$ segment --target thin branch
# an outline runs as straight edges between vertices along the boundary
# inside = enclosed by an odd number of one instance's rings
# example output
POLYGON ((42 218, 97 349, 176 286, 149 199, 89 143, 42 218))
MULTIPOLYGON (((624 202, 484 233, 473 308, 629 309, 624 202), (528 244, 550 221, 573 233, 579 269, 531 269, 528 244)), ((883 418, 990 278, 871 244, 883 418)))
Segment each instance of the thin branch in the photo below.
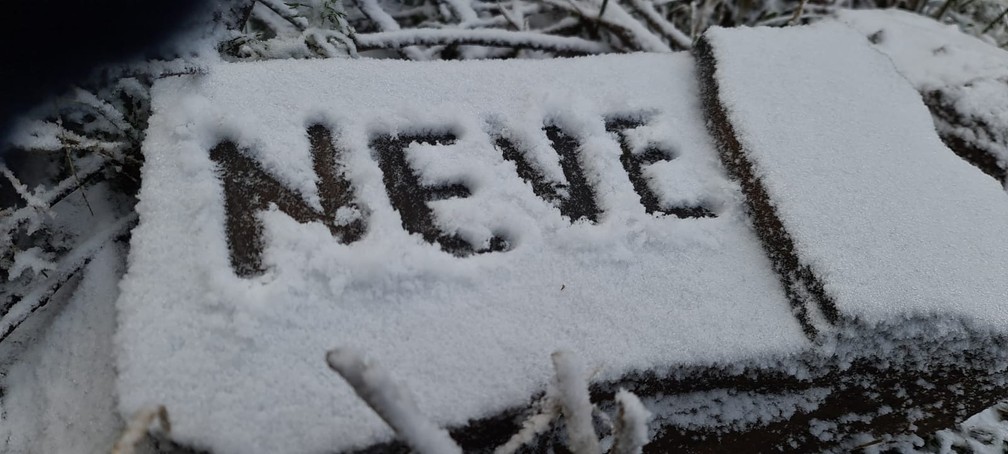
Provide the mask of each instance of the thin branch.
POLYGON ((956 0, 946 0, 940 8, 936 13, 934 17, 935 20, 940 21, 948 9, 956 3, 956 0))
POLYGON ((513 17, 511 13, 507 9, 503 2, 498 4, 498 8, 501 15, 516 31, 522 31, 525 27, 520 23, 522 19, 513 17))
MULTIPOLYGON (((47 209, 57 203, 77 189, 78 185, 72 176, 61 181, 54 187, 43 192, 37 190, 33 197, 36 199, 39 206, 26 206, 16 210, 9 208, 0 211, 1 226, 8 227, 13 222, 15 223, 26 218, 40 208, 47 209)), ((86 160, 86 163, 78 171, 82 181, 87 182, 94 177, 105 168, 106 164, 98 159, 86 160)))
POLYGON ((992 21, 982 30, 981 34, 984 34, 988 32, 1000 21, 1008 14, 1008 8, 1007 8, 992 21))
POLYGON ((294 26, 298 31, 303 32, 308 27, 303 18, 298 17, 286 4, 278 3, 273 0, 256 0, 261 4, 272 11, 278 16, 282 18, 294 26))
POLYGON ((47 304, 58 289, 72 278, 79 270, 83 268, 104 245, 128 231, 137 220, 137 214, 134 212, 120 219, 103 229, 63 256, 56 267, 56 272, 44 282, 27 293, 6 312, 0 320, 0 342, 2 342, 33 313, 47 304))
MULTIPOLYGON (((353 0, 363 15, 381 32, 395 32, 400 30, 399 24, 374 0, 353 0)), ((407 59, 418 61, 428 60, 427 56, 420 50, 415 47, 409 46, 404 46, 398 49, 407 59)), ((359 40, 360 35, 355 35, 358 51, 367 50, 359 40)))
POLYGON ((479 19, 469 0, 440 0, 440 2, 448 6, 452 11, 454 16, 459 19, 459 22, 463 24, 477 21, 479 19))
POLYGON ((649 25, 657 30, 670 42, 682 49, 690 49, 692 46, 692 41, 689 36, 681 31, 657 12, 650 1, 642 0, 628 0, 629 5, 645 19, 649 25))
POLYGON ((593 26, 593 33, 597 33, 599 25, 601 19, 604 14, 610 0, 603 0, 601 5, 597 16, 593 26))
POLYGON ((579 38, 569 37, 551 36, 533 32, 516 32, 501 30, 410 29, 393 32, 384 32, 355 35, 358 50, 379 49, 395 49, 418 45, 434 46, 441 45, 473 45, 497 47, 524 48, 564 53, 581 54, 599 54, 611 51, 608 46, 579 38))
POLYGON ((793 25, 797 24, 802 15, 804 9, 806 4, 807 0, 800 0, 798 5, 792 16, 788 22, 788 25, 793 25))
POLYGON ((554 420, 559 416, 560 410, 559 404, 553 396, 548 394, 537 402, 540 410, 522 422, 522 428, 509 439, 505 444, 500 446, 494 450, 494 454, 512 454, 516 452, 521 448, 534 440, 536 436, 546 431, 554 420))
POLYGON ((94 212, 87 198, 86 194, 83 189, 82 183, 77 173, 71 156, 70 155, 69 149, 65 149, 65 155, 70 169, 73 177, 77 184, 77 190, 79 190, 84 201, 91 215, 94 216, 94 212))
POLYGON ((3 162, 0 162, 0 172, 9 182, 19 196, 25 201, 28 206, 44 210, 48 210, 49 206, 46 202, 30 191, 27 186, 20 181, 7 167, 3 162))
MULTIPOLYGON (((629 43, 636 45, 636 50, 651 52, 671 52, 672 50, 661 38, 652 33, 618 4, 614 3, 607 10, 605 15, 598 19, 600 24, 612 30, 615 35, 629 43)), ((596 20, 595 16, 590 16, 572 0, 543 0, 544 2, 553 6, 576 14, 588 23, 596 20)))
POLYGON ((368 362, 357 352, 346 348, 337 348, 326 353, 326 361, 329 367, 343 377, 361 399, 371 407, 414 451, 420 454, 440 454, 461 453, 461 449, 449 435, 447 431, 436 426, 422 413, 409 393, 395 383, 386 371, 379 366, 368 362))

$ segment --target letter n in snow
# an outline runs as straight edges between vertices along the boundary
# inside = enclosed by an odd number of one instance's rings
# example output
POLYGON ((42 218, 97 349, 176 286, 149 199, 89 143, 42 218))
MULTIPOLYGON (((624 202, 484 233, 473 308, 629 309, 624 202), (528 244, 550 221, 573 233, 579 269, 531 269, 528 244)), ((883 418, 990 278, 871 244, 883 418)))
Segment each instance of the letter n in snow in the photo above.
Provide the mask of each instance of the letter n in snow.
POLYGON ((335 237, 345 244, 359 240, 366 228, 365 221, 359 216, 349 221, 340 223, 336 211, 344 207, 352 209, 358 208, 354 200, 353 189, 350 184, 337 169, 338 150, 333 146, 330 130, 317 124, 308 129, 314 169, 317 175, 317 185, 322 211, 318 210, 305 202, 301 195, 285 186, 270 175, 255 161, 241 153, 235 143, 228 141, 220 143, 210 151, 210 157, 217 165, 224 189, 226 220, 226 232, 232 268, 239 277, 249 277, 261 274, 265 269, 262 263, 263 238, 263 226, 258 214, 272 205, 300 223, 319 222, 326 226, 335 237))

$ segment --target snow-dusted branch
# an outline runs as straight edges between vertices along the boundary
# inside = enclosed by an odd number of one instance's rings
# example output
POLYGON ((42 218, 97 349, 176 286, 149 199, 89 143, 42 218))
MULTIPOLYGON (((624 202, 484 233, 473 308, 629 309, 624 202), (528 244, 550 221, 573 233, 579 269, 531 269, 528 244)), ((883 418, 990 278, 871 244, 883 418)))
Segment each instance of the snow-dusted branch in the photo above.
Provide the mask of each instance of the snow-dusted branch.
POLYGON ((387 372, 378 365, 370 363, 355 351, 345 348, 338 348, 328 352, 325 357, 329 367, 340 374, 350 385, 361 399, 365 401, 397 434, 411 449, 421 454, 440 454, 461 453, 461 449, 444 429, 439 428, 423 415, 410 394, 393 381, 387 372))
MULTIPOLYGON (((354 0, 362 14, 370 20, 377 28, 381 32, 395 32, 400 30, 400 26, 393 17, 386 12, 377 2, 377 0, 354 0)), ((403 46, 398 49, 406 57, 411 60, 427 60, 427 57, 421 50, 411 46, 403 46)), ((366 50, 361 47, 358 34, 357 46, 359 50, 366 50)))
POLYGON ((692 48, 692 42, 689 36, 677 28, 656 11, 652 2, 645 0, 628 0, 628 4, 646 20, 651 27, 657 30, 668 40, 679 48, 684 50, 692 48))
POLYGON ((477 13, 473 8, 470 0, 439 0, 449 7, 462 24, 474 22, 479 19, 477 13))
MULTIPOLYGON (((22 222, 42 211, 46 211, 52 206, 80 187, 73 177, 64 179, 48 190, 42 190, 37 187, 31 194, 32 200, 25 199, 28 205, 17 209, 11 207, 0 211, 0 231, 9 231, 14 229, 22 222)), ((105 162, 100 159, 90 159, 78 164, 77 172, 81 181, 87 182, 104 168, 105 162)), ((21 190, 27 190, 26 186, 21 190)))
POLYGON ((165 433, 171 432, 171 423, 166 408, 162 405, 152 407, 144 408, 136 412, 129 420, 126 428, 112 449, 111 454, 134 454, 137 445, 146 435, 149 428, 154 421, 158 420, 161 430, 165 433))
POLYGON ((616 421, 613 430, 614 442, 609 454, 640 454, 644 445, 649 442, 648 425, 651 415, 636 395, 621 388, 615 397, 618 407, 616 421))
POLYGON ((129 231, 137 219, 137 213, 132 213, 100 229, 95 234, 64 255, 55 267, 55 272, 32 290, 28 292, 7 311, 0 320, 0 343, 8 336, 22 323, 27 319, 29 315, 48 303, 53 294, 91 260, 98 251, 110 241, 129 231))
POLYGON ((516 433, 503 445, 495 449, 494 454, 512 454, 517 451, 523 446, 531 442, 540 434, 546 431, 559 415, 560 409, 559 404, 554 396, 548 394, 538 402, 539 410, 522 422, 522 428, 516 433))
POLYGON ((552 359, 556 373, 556 387, 566 425, 570 449, 576 454, 600 454, 600 445, 592 423, 592 406, 589 395, 584 365, 574 354, 568 351, 557 351, 552 354, 552 359))
POLYGON ((297 12, 285 3, 281 1, 271 0, 256 0, 261 4, 272 11, 278 16, 287 21, 299 31, 303 32, 308 28, 308 24, 305 18, 298 16, 297 12))
POLYGON ((649 31, 646 27, 633 17, 623 8, 614 2, 609 5, 601 17, 593 16, 590 11, 599 11, 601 7, 600 2, 591 2, 568 0, 543 0, 554 7, 577 15, 584 21, 591 23, 596 23, 610 30, 621 39, 633 45, 634 50, 653 52, 672 52, 671 48, 658 36, 649 31))
POLYGON ((26 202, 28 206, 44 210, 48 209, 48 204, 43 200, 38 197, 12 173, 2 161, 0 161, 0 175, 3 175, 9 182, 19 196, 26 202))
POLYGON ((377 49, 394 49, 417 45, 433 46, 438 45, 461 44, 498 47, 523 48, 573 54, 594 54, 605 53, 611 50, 608 46, 579 38, 554 36, 531 32, 516 32, 493 29, 469 30, 447 29, 410 29, 391 32, 384 32, 364 34, 358 34, 355 38, 358 50, 377 49))

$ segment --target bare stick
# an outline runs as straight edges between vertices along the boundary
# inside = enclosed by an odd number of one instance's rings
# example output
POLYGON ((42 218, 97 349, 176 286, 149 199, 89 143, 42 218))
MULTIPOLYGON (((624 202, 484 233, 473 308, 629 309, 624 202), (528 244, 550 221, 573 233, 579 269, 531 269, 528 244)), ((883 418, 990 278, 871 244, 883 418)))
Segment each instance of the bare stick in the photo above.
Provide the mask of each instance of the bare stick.
POLYGON ((112 449, 111 454, 133 454, 138 443, 144 439, 151 424, 157 419, 159 423, 161 430, 166 433, 171 432, 171 426, 168 414, 165 407, 162 404, 155 407, 150 407, 139 410, 133 415, 127 424, 126 428, 112 449))
POLYGON ((557 351, 552 354, 552 359, 556 373, 556 384, 561 407, 566 423, 569 447, 574 454, 600 454, 600 445, 592 423, 592 411, 583 364, 570 351, 557 351))
POLYGON ((330 368, 340 374, 354 390, 395 432, 414 451, 421 454, 438 454, 461 453, 461 449, 444 429, 439 428, 423 415, 410 394, 393 381, 386 371, 377 365, 366 362, 362 356, 351 349, 337 348, 326 353, 326 360, 330 368))

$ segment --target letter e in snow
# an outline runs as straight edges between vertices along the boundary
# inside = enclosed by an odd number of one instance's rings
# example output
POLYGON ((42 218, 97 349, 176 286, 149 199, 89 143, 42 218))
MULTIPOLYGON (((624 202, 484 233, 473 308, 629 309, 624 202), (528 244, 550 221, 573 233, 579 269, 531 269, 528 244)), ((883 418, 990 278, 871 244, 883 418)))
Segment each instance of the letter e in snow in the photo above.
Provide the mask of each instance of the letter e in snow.
POLYGON ((489 242, 481 247, 476 247, 456 234, 442 231, 437 225, 434 214, 428 203, 434 201, 452 198, 470 197, 471 190, 460 182, 436 186, 428 186, 421 184, 419 175, 408 163, 406 153, 410 143, 420 143, 434 145, 451 145, 455 140, 455 135, 446 132, 422 134, 400 134, 396 136, 385 134, 375 136, 370 142, 370 147, 375 152, 389 199, 394 209, 400 214, 403 226, 409 233, 421 235, 428 243, 440 245, 441 249, 459 257, 463 257, 476 253, 502 251, 509 248, 507 240, 497 236, 492 237, 489 242))

